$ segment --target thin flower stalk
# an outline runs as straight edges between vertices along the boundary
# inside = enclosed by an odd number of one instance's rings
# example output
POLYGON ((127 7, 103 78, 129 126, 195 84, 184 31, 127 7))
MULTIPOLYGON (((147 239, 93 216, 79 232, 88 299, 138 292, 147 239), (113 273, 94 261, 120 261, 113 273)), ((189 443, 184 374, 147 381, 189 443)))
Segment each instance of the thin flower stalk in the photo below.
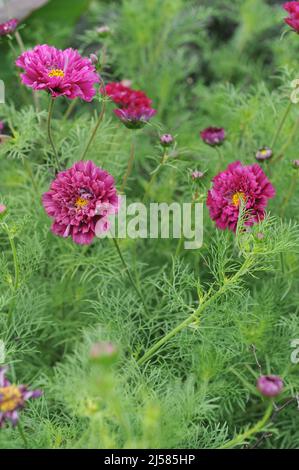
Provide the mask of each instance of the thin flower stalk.
POLYGON ((135 282, 128 266, 123 256, 117 240, 115 237, 112 237, 115 246, 123 266, 133 288, 137 294, 144 308, 146 315, 149 316, 149 312, 146 305, 145 301, 141 292, 137 286, 135 282))
POLYGON ((240 277, 244 276, 249 270, 253 264, 254 260, 253 256, 248 256, 238 271, 231 278, 226 280, 220 288, 212 295, 207 298, 202 303, 195 311, 182 322, 164 336, 145 352, 144 355, 136 362, 140 365, 142 365, 150 360, 168 341, 178 334, 183 330, 196 321, 197 325, 198 325, 203 312, 220 297, 224 294, 238 281, 240 277))
POLYGON ((236 437, 229 441, 227 443, 220 447, 220 449, 228 449, 236 447, 241 445, 248 441, 249 438, 254 435, 260 432, 264 429, 268 422, 271 417, 273 410, 273 405, 271 401, 267 408, 264 415, 261 420, 257 422, 254 426, 243 433, 237 435, 236 437))

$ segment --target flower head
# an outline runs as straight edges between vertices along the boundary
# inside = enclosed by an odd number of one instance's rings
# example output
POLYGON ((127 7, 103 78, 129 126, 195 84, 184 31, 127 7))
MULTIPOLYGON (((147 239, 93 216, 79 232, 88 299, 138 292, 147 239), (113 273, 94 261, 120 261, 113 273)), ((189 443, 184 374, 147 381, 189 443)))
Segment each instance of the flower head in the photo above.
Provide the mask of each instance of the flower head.
POLYGON ((192 180, 197 181, 203 178, 204 177, 204 173, 198 170, 194 170, 191 174, 192 180))
POLYGON ((283 388, 283 381, 279 376, 273 375, 263 375, 258 378, 257 383, 257 388, 260 392, 263 395, 267 397, 274 397, 280 394, 283 388))
POLYGON ((228 229, 235 231, 237 226, 240 206, 243 202, 248 216, 244 224, 250 226, 264 218, 265 214, 265 209, 269 199, 275 197, 275 190, 265 174, 258 164, 243 166, 239 160, 230 164, 225 171, 218 174, 213 180, 213 188, 208 192, 207 205, 212 219, 220 229, 228 229))
POLYGON ((0 367, 0 428, 4 426, 5 421, 10 421, 14 427, 18 423, 19 417, 18 411, 24 407, 26 401, 32 398, 39 398, 43 393, 39 390, 29 391, 26 386, 22 385, 16 386, 18 385, 11 384, 5 376, 7 371, 7 367, 0 367))
POLYGON ((293 163, 293 167, 296 169, 299 169, 299 159, 295 159, 297 160, 293 160, 292 165, 293 163))
POLYGON ((168 147, 173 144, 174 140, 174 137, 170 134, 163 134, 160 138, 160 142, 163 147, 168 147))
POLYGON ((114 112, 119 119, 123 122, 126 127, 130 129, 139 129, 145 126, 146 123, 156 114, 156 110, 150 107, 145 106, 141 106, 137 107, 131 106, 133 107, 115 109, 114 112))
POLYGON ((203 141, 207 144, 211 146, 214 146, 221 145, 225 139, 226 136, 225 131, 223 128, 211 127, 209 127, 204 129, 204 130, 200 132, 200 135, 203 141))
POLYGON ((104 38, 110 35, 111 35, 111 30, 109 26, 107 25, 103 25, 103 26, 96 28, 96 32, 97 32, 100 38, 104 38))
POLYGON ((0 25, 0 36, 3 36, 11 34, 15 31, 18 25, 19 21, 15 18, 10 20, 9 20, 1 24, 0 25))
POLYGON ((261 161, 269 160, 273 155, 273 154, 272 150, 268 147, 262 147, 257 151, 255 156, 256 158, 256 160, 261 161))
POLYGON ((113 343, 109 342, 97 342, 92 345, 90 352, 90 358, 95 362, 103 364, 110 364, 114 362, 117 357, 118 353, 118 349, 117 348, 113 343))
POLYGON ((1 119, 0 121, 0 134, 4 129, 5 125, 3 121, 1 119))
POLYGON ((283 6, 284 9, 289 13, 289 17, 285 18, 284 20, 295 32, 299 33, 299 2, 295 1, 289 1, 291 2, 286 2, 283 6))
POLYGON ((62 237, 66 237, 71 236, 74 242, 78 244, 90 244, 95 236, 102 230, 108 230, 109 226, 108 215, 117 213, 119 206, 119 200, 115 186, 113 177, 106 171, 98 167, 91 161, 79 161, 70 168, 58 174, 56 178, 52 183, 49 190, 42 197, 43 205, 48 215, 53 219, 52 232, 62 237))
POLYGON ((35 90, 45 90, 49 92, 53 98, 63 95, 70 99, 80 98, 88 102, 92 100, 96 93, 95 86, 100 80, 98 75, 94 66, 89 58, 83 58, 78 51, 71 48, 62 50, 46 45, 38 45, 32 50, 26 51, 17 59, 16 65, 25 71, 21 74, 22 82, 29 87, 35 90))
POLYGON ((7 209, 5 205, 0 203, 0 215, 4 214, 5 213, 7 209))

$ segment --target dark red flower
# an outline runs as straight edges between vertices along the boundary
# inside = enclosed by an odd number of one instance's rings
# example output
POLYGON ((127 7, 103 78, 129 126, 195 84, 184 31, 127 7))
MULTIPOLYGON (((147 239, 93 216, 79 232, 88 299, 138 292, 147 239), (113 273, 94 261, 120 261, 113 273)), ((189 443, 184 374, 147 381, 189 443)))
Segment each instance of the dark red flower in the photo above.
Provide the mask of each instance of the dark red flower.
POLYGON ((100 90, 103 95, 104 91, 117 106, 122 108, 133 107, 150 107, 153 101, 149 99, 144 92, 139 90, 135 90, 129 87, 124 85, 120 82, 111 82, 106 85, 105 88, 100 90))
POLYGON ((289 1, 291 2, 286 2, 283 6, 284 9, 289 13, 289 17, 285 18, 284 20, 292 29, 298 33, 299 33, 299 2, 295 1, 289 1))

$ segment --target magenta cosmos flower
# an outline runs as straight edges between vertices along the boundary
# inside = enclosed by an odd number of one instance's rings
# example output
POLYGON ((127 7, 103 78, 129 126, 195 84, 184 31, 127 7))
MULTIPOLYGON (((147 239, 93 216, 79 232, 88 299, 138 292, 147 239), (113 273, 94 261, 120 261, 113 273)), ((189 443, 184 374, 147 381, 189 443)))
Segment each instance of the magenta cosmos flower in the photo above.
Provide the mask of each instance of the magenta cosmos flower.
POLYGON ((80 98, 88 102, 92 100, 96 93, 95 85, 100 81, 99 77, 94 66, 89 58, 84 58, 79 54, 77 50, 71 49, 60 50, 47 45, 38 45, 32 50, 26 51, 17 59, 16 64, 18 67, 23 68, 25 72, 21 74, 22 82, 29 87, 35 90, 45 90, 49 92, 53 98, 63 95, 70 99, 80 98))
POLYGON ((213 127, 209 127, 204 129, 204 130, 200 132, 200 135, 203 141, 207 144, 211 146, 214 146, 221 145, 225 139, 226 136, 225 131, 223 128, 213 127))
POLYGON ((7 208, 6 207, 5 205, 0 203, 0 215, 5 213, 7 208))
POLYGON ((25 385, 19 385, 19 386, 11 384, 5 376, 7 371, 7 367, 0 367, 0 428, 4 426, 5 421, 10 421, 14 427, 18 423, 19 419, 19 415, 18 411, 24 407, 26 401, 32 398, 37 398, 42 395, 42 391, 38 390, 33 391, 29 391, 25 385))
POLYGON ((4 36, 10 34, 11 34, 15 31, 17 27, 19 22, 18 21, 15 17, 14 19, 9 20, 1 24, 0 25, 0 36, 4 36))
POLYGON ((299 33, 299 2, 295 1, 289 1, 291 2, 286 2, 283 6, 284 9, 289 13, 289 17, 285 18, 284 20, 295 32, 299 33))
POLYGON ((66 171, 60 172, 50 186, 50 190, 43 195, 42 199, 44 207, 48 215, 54 219, 52 227, 52 232, 62 237, 66 237, 71 236, 74 242, 80 244, 90 244, 96 234, 108 230, 109 226, 108 215, 118 213, 119 200, 115 186, 114 179, 109 173, 98 167, 91 161, 79 161, 66 171))
POLYGON ((257 388, 261 393, 263 395, 267 397, 274 397, 280 394, 283 388, 283 383, 282 379, 278 376, 274 375, 263 375, 258 378, 257 383, 257 388))
POLYGON ((250 226, 264 218, 265 214, 265 209, 269 199, 275 197, 275 190, 265 174, 258 164, 243 166, 239 160, 227 166, 225 171, 218 174, 213 180, 213 188, 208 192, 207 203, 211 217, 219 228, 223 230, 227 228, 233 231, 236 230, 238 220, 240 203, 243 201, 247 211, 247 217, 245 225, 250 226))

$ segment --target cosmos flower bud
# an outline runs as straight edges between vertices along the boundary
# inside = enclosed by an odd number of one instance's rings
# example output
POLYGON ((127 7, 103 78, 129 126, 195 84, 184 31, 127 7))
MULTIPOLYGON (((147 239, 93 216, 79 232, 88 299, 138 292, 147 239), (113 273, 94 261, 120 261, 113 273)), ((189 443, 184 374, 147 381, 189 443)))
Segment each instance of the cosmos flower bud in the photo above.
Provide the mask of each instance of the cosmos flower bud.
POLYGON ((124 87, 129 88, 132 86, 132 80, 128 79, 125 79, 121 80, 120 84, 124 87))
POLYGON ((15 18, 10 20, 9 20, 1 24, 0 25, 0 36, 5 36, 13 33, 16 29, 18 25, 19 21, 15 18))
POLYGON ((194 170, 191 174, 192 180, 197 181, 203 178, 204 177, 204 173, 200 171, 196 170, 194 170))
POLYGON ((204 142, 208 145, 213 146, 218 146, 222 144, 226 137, 225 130, 222 128, 213 127, 209 127, 204 129, 204 130, 200 132, 200 136, 204 142))
POLYGON ((274 397, 280 394, 283 388, 283 383, 282 379, 278 376, 274 375, 263 375, 258 378, 257 383, 257 388, 260 392, 263 395, 267 397, 274 397))
POLYGON ((293 160, 292 165, 293 163, 293 168, 298 169, 299 169, 299 159, 295 159, 297 160, 293 160))
POLYGON ((163 147, 168 147, 172 145, 174 141, 174 137, 170 134, 163 134, 160 138, 160 142, 163 147))
POLYGON ((5 213, 7 209, 7 207, 3 204, 0 203, 0 217, 5 214, 5 213))
POLYGON ((104 25, 102 26, 97 28, 96 31, 101 38, 109 37, 108 36, 112 34, 110 27, 108 25, 104 25))
POLYGON ((95 53, 91 53, 90 55, 90 59, 93 64, 95 65, 99 62, 99 58, 98 57, 95 53))
POLYGON ((113 343, 109 342, 97 342, 92 345, 90 352, 90 357, 92 361, 105 365, 108 365, 114 362, 118 355, 118 351, 116 347, 113 343))
POLYGON ((256 238, 260 241, 264 239, 265 237, 264 233, 260 232, 259 231, 256 235, 256 238))
POLYGON ((273 155, 273 154, 272 150, 268 147, 262 147, 257 151, 255 156, 257 161, 265 161, 270 159, 273 155))

